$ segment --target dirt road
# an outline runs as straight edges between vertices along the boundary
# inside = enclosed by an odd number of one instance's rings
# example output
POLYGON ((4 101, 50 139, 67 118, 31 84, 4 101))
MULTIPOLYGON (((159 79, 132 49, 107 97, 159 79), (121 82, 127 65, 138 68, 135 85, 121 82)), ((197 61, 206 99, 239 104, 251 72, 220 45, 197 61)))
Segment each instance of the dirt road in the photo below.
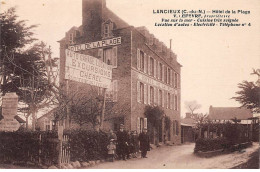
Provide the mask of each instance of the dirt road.
POLYGON ((151 151, 148 154, 148 158, 143 159, 139 158, 132 159, 125 161, 122 160, 113 162, 106 162, 92 167, 92 169, 116 169, 120 168, 127 169, 151 169, 149 168, 156 169, 226 169, 234 167, 244 163, 249 159, 252 153, 258 150, 259 144, 255 143, 250 147, 240 152, 236 152, 228 154, 222 155, 217 156, 209 158, 205 158, 199 157, 193 154, 194 144, 187 144, 179 146, 171 146, 161 147, 151 151))

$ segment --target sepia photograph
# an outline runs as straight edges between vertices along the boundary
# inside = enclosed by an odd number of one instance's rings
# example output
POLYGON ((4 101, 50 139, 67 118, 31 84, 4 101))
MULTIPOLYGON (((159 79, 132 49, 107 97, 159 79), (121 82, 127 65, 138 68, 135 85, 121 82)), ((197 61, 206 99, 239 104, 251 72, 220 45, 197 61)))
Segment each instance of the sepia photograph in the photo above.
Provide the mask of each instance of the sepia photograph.
POLYGON ((260 69, 260 0, 185 0, 27 0, 0 0, 0 146, 0 169, 85 169, 89 170, 106 169, 151 169, 157 170, 164 169, 259 169, 260 69))

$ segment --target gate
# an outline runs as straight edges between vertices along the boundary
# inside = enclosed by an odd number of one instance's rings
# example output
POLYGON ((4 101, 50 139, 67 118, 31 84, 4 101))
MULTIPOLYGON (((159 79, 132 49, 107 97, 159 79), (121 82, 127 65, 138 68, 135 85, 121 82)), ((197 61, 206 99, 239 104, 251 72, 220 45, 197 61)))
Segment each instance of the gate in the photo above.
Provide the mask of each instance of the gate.
POLYGON ((63 134, 61 141, 60 139, 59 148, 59 153, 58 164, 60 168, 62 165, 70 163, 70 149, 69 140, 69 136, 65 134, 63 134))

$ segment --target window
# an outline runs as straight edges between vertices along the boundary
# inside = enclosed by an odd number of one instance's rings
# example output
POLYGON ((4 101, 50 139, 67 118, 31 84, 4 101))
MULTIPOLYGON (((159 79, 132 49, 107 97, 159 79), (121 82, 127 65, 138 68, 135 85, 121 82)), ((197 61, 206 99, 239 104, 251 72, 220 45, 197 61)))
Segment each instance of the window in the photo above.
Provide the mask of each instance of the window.
POLYGON ((104 23, 103 24, 102 28, 103 26, 103 38, 107 38, 113 36, 112 31, 114 26, 112 21, 110 19, 108 20, 104 23))
POLYGON ((150 62, 149 65, 150 63, 149 70, 150 71, 149 74, 153 76, 154 76, 154 66, 155 68, 154 61, 154 60, 151 56, 150 58, 150 62))
POLYGON ((140 83, 140 99, 141 103, 144 103, 144 84, 142 83, 140 83))
POLYGON ((178 76, 177 78, 177 73, 174 73, 174 87, 177 88, 177 82, 178 76))
POLYGON ((150 105, 154 105, 154 87, 150 87, 150 105))
POLYGON ((179 134, 179 124, 177 120, 175 120, 175 126, 176 128, 175 129, 177 137, 179 134))
POLYGON ((170 68, 167 68, 168 72, 167 73, 167 84, 170 84, 171 72, 170 68))
POLYGON ((162 100, 163 102, 162 97, 162 90, 159 90, 158 101, 159 106, 162 106, 162 100))
POLYGON ((142 51, 140 51, 140 70, 144 72, 145 65, 145 61, 144 52, 142 51))
POLYGON ((138 117, 137 120, 137 132, 140 133, 142 132, 145 127, 147 130, 147 118, 142 118, 138 117))
POLYGON ((104 62, 109 65, 113 65, 111 66, 115 68, 117 67, 117 46, 116 46, 112 48, 108 48, 104 49, 105 50, 99 49, 98 56, 99 57, 101 56, 103 58, 103 62, 104 62), (103 55, 102 52, 102 50, 103 51, 103 55))
POLYGON ((164 82, 167 83, 168 83, 168 81, 167 78, 168 80, 167 73, 167 67, 165 65, 164 72, 164 82))
POLYGON ((106 24, 104 26, 104 37, 109 37, 109 33, 110 29, 109 31, 109 26, 110 25, 106 24))
POLYGON ((159 79, 162 80, 163 74, 163 67, 161 63, 159 63, 159 79))
POLYGON ((118 98, 118 80, 113 80, 110 87, 107 89, 106 94, 106 100, 112 102, 117 102, 118 98))
POLYGON ((103 57, 103 62, 104 62, 109 65, 113 64, 112 63, 112 55, 113 51, 112 53, 112 48, 107 48, 109 49, 104 49, 103 54, 104 52, 103 57))
POLYGON ((177 105, 178 107, 177 99, 177 95, 173 96, 175 97, 174 106, 175 107, 174 110, 178 110, 178 109, 177 105))
POLYGON ((73 33, 70 33, 69 36, 69 44, 73 44, 74 42, 74 37, 73 33))
POLYGON ((171 102, 171 98, 170 93, 167 93, 167 108, 170 108, 171 104, 170 106, 171 102))

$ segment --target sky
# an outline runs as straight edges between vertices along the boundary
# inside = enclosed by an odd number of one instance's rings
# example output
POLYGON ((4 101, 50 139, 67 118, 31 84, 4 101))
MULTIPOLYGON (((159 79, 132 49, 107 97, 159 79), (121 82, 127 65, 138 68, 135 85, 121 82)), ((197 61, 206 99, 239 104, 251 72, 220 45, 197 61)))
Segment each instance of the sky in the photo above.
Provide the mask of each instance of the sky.
MULTIPOLYGON (((253 68, 259 68, 260 64, 260 0, 210 0, 127 0, 107 0, 107 7, 129 24, 136 27, 140 26, 144 26, 168 47, 172 38, 172 49, 177 55, 178 62, 183 66, 181 70, 181 113, 183 117, 187 111, 184 107, 184 102, 195 100, 203 106, 195 112, 204 113, 208 113, 210 104, 214 107, 238 107, 241 105, 230 97, 236 96, 235 92, 239 90, 237 84, 244 80, 255 81, 258 79, 250 74, 253 68), (250 14, 246 15, 235 15, 239 20, 251 23, 251 27, 158 27, 154 26, 154 22, 158 22, 163 18, 171 18, 171 14, 152 14, 155 9, 198 10, 198 9, 207 10, 250 10, 250 14)), ((23 19, 27 20, 28 25, 35 24, 40 24, 34 31, 35 37, 51 45, 55 57, 59 57, 59 45, 57 41, 61 40, 65 36, 65 32, 69 30, 72 26, 80 26, 82 22, 82 9, 81 0, 1 0, 1 12, 12 6, 16 6, 19 19, 23 19)))

